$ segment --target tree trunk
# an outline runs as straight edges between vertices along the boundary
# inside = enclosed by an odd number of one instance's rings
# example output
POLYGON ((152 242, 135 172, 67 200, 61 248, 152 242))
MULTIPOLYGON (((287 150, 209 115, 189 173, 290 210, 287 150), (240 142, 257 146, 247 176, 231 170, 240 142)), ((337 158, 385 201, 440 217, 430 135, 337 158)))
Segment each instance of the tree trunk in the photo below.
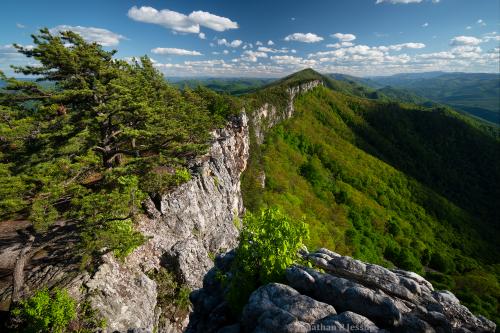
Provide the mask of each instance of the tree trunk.
POLYGON ((13 280, 12 303, 17 303, 21 299, 24 285, 24 269, 26 264, 31 257, 31 251, 35 238, 33 235, 30 235, 27 242, 26 246, 22 249, 17 258, 16 261, 13 273, 13 280))

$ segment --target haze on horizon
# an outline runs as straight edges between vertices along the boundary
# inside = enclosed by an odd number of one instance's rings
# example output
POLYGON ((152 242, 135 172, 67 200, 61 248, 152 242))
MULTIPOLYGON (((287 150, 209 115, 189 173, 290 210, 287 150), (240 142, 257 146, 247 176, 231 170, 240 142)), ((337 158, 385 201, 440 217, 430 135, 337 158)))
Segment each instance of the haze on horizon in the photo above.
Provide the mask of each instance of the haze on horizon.
POLYGON ((308 67, 324 73, 341 73, 359 76, 388 75, 397 73, 439 71, 499 73, 499 2, 495 0, 399 0, 277 1, 240 2, 225 0, 215 2, 170 0, 166 1, 102 1, 70 2, 58 0, 43 2, 31 0, 17 1, 3 1, 0 25, 0 70, 12 75, 11 65, 36 64, 33 60, 18 54, 12 44, 31 45, 30 34, 36 33, 40 27, 48 27, 53 34, 67 29, 80 33, 86 40, 98 42, 106 48, 119 50, 115 57, 128 60, 147 54, 166 76, 255 77, 280 77, 308 67))

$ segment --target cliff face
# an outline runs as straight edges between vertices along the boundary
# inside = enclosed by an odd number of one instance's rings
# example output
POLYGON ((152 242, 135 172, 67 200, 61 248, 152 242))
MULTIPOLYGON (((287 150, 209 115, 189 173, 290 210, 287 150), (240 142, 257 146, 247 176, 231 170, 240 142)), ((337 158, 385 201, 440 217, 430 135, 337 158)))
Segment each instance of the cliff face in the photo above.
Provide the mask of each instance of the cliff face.
MULTIPOLYGON (((149 240, 127 258, 125 263, 119 263, 111 256, 106 256, 103 263, 93 277, 84 284, 95 308, 99 310, 107 320, 107 328, 110 332, 137 329, 153 330, 158 322, 159 310, 156 305, 157 292, 156 283, 146 275, 146 272, 163 266, 174 272, 179 281, 194 290, 202 287, 203 278, 213 266, 213 258, 216 254, 225 253, 236 246, 238 233, 234 222, 244 211, 240 185, 240 176, 246 167, 249 155, 249 121, 244 111, 240 116, 235 118, 223 129, 214 131, 212 144, 207 155, 194 162, 191 167, 195 172, 193 179, 164 196, 148 199, 145 205, 147 215, 139 221, 138 228, 149 240)), ((292 116, 294 111, 293 102, 297 95, 310 90, 321 84, 321 81, 312 81, 288 89, 289 97, 285 111, 279 115, 274 106, 266 104, 253 113, 252 122, 259 139, 263 140, 265 131, 281 121, 292 116)), ((178 318, 178 322, 162 327, 164 331, 179 329, 187 325, 187 318, 178 318)))
MULTIPOLYGON (((225 252, 235 246, 238 233, 233 221, 243 213, 240 186, 240 176, 246 166, 249 149, 247 117, 245 113, 234 119, 223 129, 213 132, 213 140, 208 154, 190 166, 196 171, 193 179, 164 196, 147 200, 145 204, 147 215, 141 219, 138 228, 149 240, 129 256, 124 263, 118 263, 112 256, 107 256, 97 272, 86 284, 93 306, 101 312, 107 320, 108 331, 126 331, 132 328, 139 328, 152 331, 158 319, 156 283, 147 276, 145 272, 165 266, 174 271, 178 281, 194 289, 201 287, 203 277, 213 265, 210 256, 220 252, 225 252)), ((182 321, 175 326, 183 326, 182 321)))
POLYGON ((254 128, 255 139, 258 144, 262 144, 264 142, 265 132, 280 122, 293 116, 294 110, 294 106, 293 104, 296 96, 300 94, 311 90, 318 86, 323 85, 322 81, 318 80, 314 80, 292 87, 287 88, 288 96, 289 96, 285 110, 283 112, 279 112, 276 106, 269 103, 266 103, 252 113, 252 124, 254 128))

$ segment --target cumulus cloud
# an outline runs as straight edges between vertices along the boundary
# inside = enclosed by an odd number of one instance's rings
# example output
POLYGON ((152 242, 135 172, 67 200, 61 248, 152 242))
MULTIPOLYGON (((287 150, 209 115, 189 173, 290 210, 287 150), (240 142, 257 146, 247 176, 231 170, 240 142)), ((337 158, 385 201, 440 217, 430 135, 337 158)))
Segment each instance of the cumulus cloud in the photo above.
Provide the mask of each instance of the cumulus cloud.
POLYGON ((271 40, 270 39, 267 43, 268 46, 273 46, 274 44, 275 43, 271 40))
POLYGON ((177 12, 167 9, 158 10, 152 7, 146 6, 139 7, 134 6, 128 10, 128 17, 136 21, 160 25, 175 32, 190 33, 200 33, 200 26, 202 26, 220 32, 231 29, 238 29, 238 23, 226 18, 203 11, 194 11, 188 15, 177 12))
POLYGON ((454 37, 451 41, 450 44, 455 46, 462 45, 479 45, 482 41, 481 39, 471 36, 456 36, 458 37, 454 37))
POLYGON ((308 59, 306 59, 299 57, 287 55, 284 55, 280 56, 271 56, 271 60, 280 65, 285 65, 295 67, 309 67, 314 66, 317 62, 316 60, 308 59))
POLYGON ((350 42, 340 42, 342 43, 327 44, 326 47, 331 48, 335 48, 350 47, 354 45, 354 43, 350 42))
POLYGON ((285 37, 284 41, 295 41, 307 43, 312 43, 319 42, 323 40, 323 38, 313 33, 295 33, 285 37))
POLYGON ((353 34, 348 34, 338 33, 334 33, 336 34, 332 34, 331 37, 339 39, 340 42, 351 42, 355 40, 356 38, 357 37, 353 34))
POLYGON ((242 45, 244 43, 240 40, 234 40, 230 42, 224 38, 222 39, 218 39, 217 42, 218 45, 221 46, 231 47, 236 48, 242 45))
POLYGON ((258 58, 266 58, 268 57, 267 53, 264 52, 247 50, 248 51, 243 52, 242 57, 241 55, 241 60, 246 61, 253 62, 257 62, 258 58))
POLYGON ((177 32, 194 33, 200 33, 200 28, 199 24, 190 20, 187 15, 166 9, 158 10, 152 7, 145 6, 139 7, 134 6, 128 10, 128 17, 136 21, 147 23, 156 24, 177 32))
POLYGON ((486 24, 482 19, 478 19, 476 23, 479 25, 484 26, 486 26, 486 24))
POLYGON ((426 28, 427 26, 428 28, 429 24, 428 22, 424 22, 426 23, 422 24, 422 27, 426 28))
POLYGON ((155 54, 166 55, 180 55, 195 56, 199 56, 203 54, 197 51, 193 51, 184 49, 174 48, 165 48, 159 47, 151 50, 151 52, 155 54))
POLYGON ((206 40, 206 37, 205 33, 201 32, 198 34, 198 36, 199 38, 204 40, 205 38, 206 40))
POLYGON ((260 46, 264 45, 263 44, 261 41, 257 41, 255 44, 255 45, 260 46))
POLYGON ((199 24, 200 25, 213 30, 221 32, 226 30, 233 29, 238 29, 238 24, 227 18, 215 15, 208 12, 200 11, 194 11, 189 15, 189 19, 199 24))
POLYGON ((82 36, 82 38, 89 42, 95 42, 103 46, 115 46, 119 44, 120 40, 126 39, 123 35, 117 34, 106 29, 101 28, 89 27, 77 26, 63 25, 59 25, 55 27, 50 29, 51 34, 57 34, 64 31, 72 31, 82 36))
POLYGON ((410 49, 419 49, 424 48, 427 46, 426 45, 422 43, 409 42, 407 43, 397 44, 386 46, 379 46, 378 49, 385 51, 391 50, 396 51, 400 51, 405 48, 410 49))
POLYGON ((287 48, 275 49, 261 46, 257 48, 257 51, 269 53, 287 53, 290 51, 287 48))

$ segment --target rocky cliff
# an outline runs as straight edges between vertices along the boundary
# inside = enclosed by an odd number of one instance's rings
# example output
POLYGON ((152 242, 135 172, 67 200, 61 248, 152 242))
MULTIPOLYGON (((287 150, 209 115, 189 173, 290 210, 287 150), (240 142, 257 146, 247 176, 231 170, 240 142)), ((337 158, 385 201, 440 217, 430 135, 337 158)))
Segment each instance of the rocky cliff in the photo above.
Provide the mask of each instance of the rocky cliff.
POLYGON ((318 80, 314 80, 287 88, 288 98, 285 109, 280 111, 277 108, 277 106, 269 103, 265 103, 251 114, 251 118, 255 136, 255 139, 258 144, 262 144, 264 142, 265 132, 280 122, 293 116, 294 110, 294 101, 296 96, 300 94, 311 90, 318 86, 323 85, 322 81, 318 80))
POLYGON ((377 265, 368 264, 333 252, 326 249, 321 249, 313 253, 303 252, 303 258, 312 264, 312 268, 300 266, 294 266, 287 269, 285 282, 273 283, 261 287, 252 293, 239 318, 234 317, 224 299, 225 290, 217 278, 219 271, 225 273, 234 257, 233 252, 219 257, 216 261, 216 266, 206 275, 203 288, 193 293, 192 298, 195 310, 192 314, 188 332, 197 333, 278 332, 282 333, 317 332, 335 331, 340 332, 406 332, 410 333, 427 332, 495 332, 495 324, 482 316, 474 316, 452 293, 445 291, 435 291, 430 283, 416 273, 398 270, 390 270, 377 265))
MULTIPOLYGON (((312 81, 287 89, 288 95, 287 108, 282 112, 277 112, 276 107, 267 103, 255 112, 251 112, 250 121, 245 112, 231 121, 225 128, 217 130, 213 133, 213 140, 207 155, 193 162, 191 168, 195 175, 192 180, 180 186, 176 190, 161 197, 149 198, 145 204, 147 215, 141 219, 138 228, 150 240, 127 258, 125 263, 119 263, 111 256, 107 256, 95 275, 84 284, 95 308, 99 310, 106 318, 109 331, 126 331, 130 329, 143 329, 150 331, 157 326, 160 312, 156 305, 157 292, 155 282, 147 276, 146 272, 164 267, 174 272, 178 281, 195 290, 202 287, 203 279, 206 274, 213 266, 213 257, 217 254, 226 252, 236 246, 238 233, 234 221, 244 213, 240 183, 241 173, 245 170, 249 155, 249 127, 252 126, 259 133, 258 138, 263 139, 265 131, 280 121, 292 116, 294 111, 293 102, 297 95, 310 90, 321 84, 321 81, 312 81)), ((172 318, 177 321, 162 327, 165 332, 180 330, 187 325, 187 318, 172 318)))

